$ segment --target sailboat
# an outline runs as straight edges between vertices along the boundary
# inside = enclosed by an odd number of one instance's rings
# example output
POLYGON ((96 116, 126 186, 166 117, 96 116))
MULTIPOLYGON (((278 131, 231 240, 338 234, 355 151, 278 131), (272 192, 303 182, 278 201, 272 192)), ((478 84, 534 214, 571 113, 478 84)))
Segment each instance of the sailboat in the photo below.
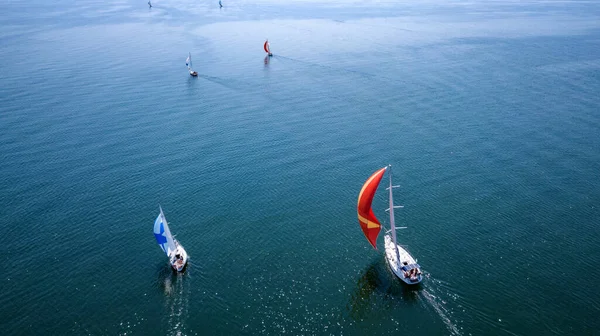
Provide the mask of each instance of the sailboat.
POLYGON ((264 46, 263 46, 266 53, 267 53, 269 57, 273 56, 273 55, 270 50, 270 44, 268 40, 269 39, 267 39, 264 44, 264 46))
POLYGON ((160 212, 154 223, 154 235, 158 244, 168 257, 172 268, 178 272, 182 272, 186 265, 188 260, 188 255, 184 248, 180 245, 178 241, 174 239, 171 233, 165 216, 161 207, 159 205, 160 212))
POLYGON ((186 65, 191 76, 198 76, 198 74, 197 72, 193 70, 192 66, 192 62, 191 53, 189 53, 188 58, 186 60, 186 65))
POLYGON ((420 266, 407 250, 397 243, 396 227, 394 217, 394 208, 402 208, 402 206, 394 206, 392 189, 397 186, 392 185, 391 164, 380 169, 370 176, 363 186, 359 194, 357 209, 359 223, 365 236, 372 246, 377 249, 376 242, 381 229, 381 225, 372 210, 372 201, 381 180, 386 171, 388 171, 389 183, 387 190, 389 190, 389 208, 388 210, 390 218, 390 230, 386 232, 384 239, 385 253, 387 262, 394 274, 405 283, 411 285, 421 283, 422 277, 420 266))

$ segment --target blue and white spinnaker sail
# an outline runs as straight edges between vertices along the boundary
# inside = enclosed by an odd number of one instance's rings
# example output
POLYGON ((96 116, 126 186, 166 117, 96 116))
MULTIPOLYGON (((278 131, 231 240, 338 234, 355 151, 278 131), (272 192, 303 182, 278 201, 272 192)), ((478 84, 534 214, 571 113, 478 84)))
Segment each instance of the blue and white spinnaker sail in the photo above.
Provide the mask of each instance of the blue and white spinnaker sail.
POLYGON ((168 257, 176 250, 176 246, 167 223, 167 222, 161 207, 160 209, 160 213, 156 219, 154 225, 154 234, 158 244, 168 257))
POLYGON ((186 65, 190 71, 193 71, 193 67, 192 63, 191 52, 188 54, 188 58, 186 60, 186 65))

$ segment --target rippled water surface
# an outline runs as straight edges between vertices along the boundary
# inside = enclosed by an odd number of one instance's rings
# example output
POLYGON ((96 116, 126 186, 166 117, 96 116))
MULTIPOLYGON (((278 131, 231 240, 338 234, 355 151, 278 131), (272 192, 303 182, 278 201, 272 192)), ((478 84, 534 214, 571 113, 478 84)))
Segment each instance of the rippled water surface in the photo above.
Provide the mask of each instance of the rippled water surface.
MULTIPOLYGON (((313 334, 376 335, 398 334, 505 335, 594 334, 599 327, 600 294, 596 287, 600 260, 600 5, 590 1, 465 2, 291 1, 224 1, 220 11, 217 1, 156 0, 150 10, 144 1, 35 2, 8 1, 0 17, 0 216, 3 232, 0 325, 6 334, 183 334, 313 334), (362 184, 371 173, 389 163, 393 164, 397 202, 406 206, 396 213, 400 239, 424 267, 425 280, 418 289, 405 288, 392 276, 381 253, 371 249, 356 221, 356 199, 362 184), (173 275, 151 233, 160 203, 173 230, 192 258, 185 274, 173 275), (184 64, 189 51, 200 77, 190 78, 184 64), (275 55, 268 59, 261 48, 267 37, 275 55)), ((387 225, 383 187, 374 201, 374 212, 387 225)))

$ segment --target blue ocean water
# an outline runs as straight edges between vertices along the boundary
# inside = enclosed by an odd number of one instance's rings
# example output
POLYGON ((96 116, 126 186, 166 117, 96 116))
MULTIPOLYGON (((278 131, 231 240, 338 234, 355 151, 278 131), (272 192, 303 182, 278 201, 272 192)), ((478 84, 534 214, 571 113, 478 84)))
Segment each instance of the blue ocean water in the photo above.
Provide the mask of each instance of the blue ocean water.
MULTIPOLYGON (((0 17, 0 218, 3 228, 0 326, 5 334, 308 334, 383 335, 400 333, 471 335, 593 334, 599 328, 600 294, 595 286, 599 277, 600 123, 600 5, 591 1, 462 2, 296 1, 224 1, 220 11, 217 1, 154 1, 150 10, 144 1, 107 1, 7 2, 0 17), (368 175, 387 164, 393 164, 397 202, 406 207, 396 213, 400 238, 422 266, 426 279, 418 289, 405 288, 391 275, 380 252, 371 249, 356 220, 356 197, 368 175), (174 275, 151 233, 160 203, 173 230, 190 255, 190 264, 183 275, 174 275), (191 79, 184 64, 189 51, 200 77, 191 79), (268 38, 275 57, 266 58, 261 44, 268 38)), ((385 224, 386 195, 380 191, 374 203, 374 211, 385 224)))

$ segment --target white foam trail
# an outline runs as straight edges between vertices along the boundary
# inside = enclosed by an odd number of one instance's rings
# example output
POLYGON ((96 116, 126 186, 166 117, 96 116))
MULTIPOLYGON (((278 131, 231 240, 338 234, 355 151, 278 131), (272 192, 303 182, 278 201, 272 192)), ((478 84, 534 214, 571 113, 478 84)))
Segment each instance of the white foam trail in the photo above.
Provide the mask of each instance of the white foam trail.
POLYGON ((446 326, 449 331, 451 335, 462 335, 460 331, 456 325, 452 322, 448 315, 448 311, 441 303, 436 300, 437 298, 436 296, 428 292, 427 289, 423 289, 421 292, 423 296, 429 304, 437 313, 446 326))
POLYGON ((187 321, 189 310, 189 299, 190 291, 189 286, 184 285, 186 282, 182 274, 177 274, 177 278, 172 283, 170 278, 165 280, 165 293, 167 296, 165 303, 168 311, 168 335, 184 335, 185 323, 187 321))

